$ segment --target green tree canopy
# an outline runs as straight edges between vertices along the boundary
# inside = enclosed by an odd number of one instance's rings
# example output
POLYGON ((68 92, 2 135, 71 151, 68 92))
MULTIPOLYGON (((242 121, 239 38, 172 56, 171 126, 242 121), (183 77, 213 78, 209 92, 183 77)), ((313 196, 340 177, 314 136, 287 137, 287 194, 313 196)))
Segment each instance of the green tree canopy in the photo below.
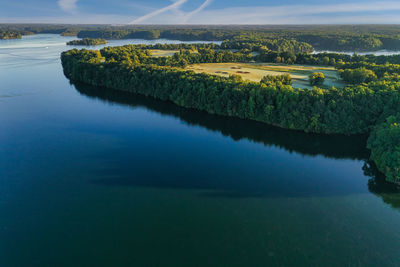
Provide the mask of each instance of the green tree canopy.
POLYGON ((324 83, 325 79, 325 75, 321 72, 315 72, 310 75, 309 78, 310 85, 316 86, 320 86, 324 83))

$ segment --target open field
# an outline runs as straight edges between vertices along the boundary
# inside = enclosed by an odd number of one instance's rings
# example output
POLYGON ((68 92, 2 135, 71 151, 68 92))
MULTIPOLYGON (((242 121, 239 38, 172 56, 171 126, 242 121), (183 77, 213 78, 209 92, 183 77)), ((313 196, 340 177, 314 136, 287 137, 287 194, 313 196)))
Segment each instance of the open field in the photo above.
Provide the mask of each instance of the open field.
POLYGON ((150 50, 152 58, 153 57, 167 57, 172 56, 176 53, 180 51, 178 50, 163 50, 154 49, 150 50))
POLYGON ((326 79, 324 85, 327 87, 335 86, 336 87, 343 87, 345 84, 340 79, 336 70, 332 67, 310 66, 277 64, 271 63, 205 63, 203 64, 196 64, 188 66, 187 69, 192 70, 198 73, 204 72, 205 73, 223 76, 228 76, 234 74, 242 76, 245 79, 259 82, 265 75, 275 75, 290 74, 293 80, 293 86, 301 88, 312 88, 308 82, 309 75, 314 72, 321 72, 325 74, 326 79))

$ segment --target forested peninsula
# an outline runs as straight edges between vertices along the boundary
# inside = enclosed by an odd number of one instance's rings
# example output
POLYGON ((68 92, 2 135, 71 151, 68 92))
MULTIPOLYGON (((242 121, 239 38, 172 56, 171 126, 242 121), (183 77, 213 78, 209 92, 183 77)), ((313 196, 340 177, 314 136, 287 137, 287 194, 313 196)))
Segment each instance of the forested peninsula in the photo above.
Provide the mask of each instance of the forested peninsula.
POLYGON ((302 50, 303 44, 294 42, 288 51, 272 51, 264 48, 255 53, 250 49, 232 50, 223 45, 210 44, 144 45, 130 45, 119 47, 109 47, 99 50, 72 50, 62 53, 61 58, 64 72, 70 79, 94 85, 141 94, 172 102, 180 106, 205 111, 209 113, 258 121, 288 129, 324 134, 371 134, 367 145, 371 150, 371 158, 390 182, 400 183, 400 157, 392 156, 400 153, 400 137, 398 125, 400 121, 400 56, 350 56, 342 54, 311 54, 307 52, 292 52, 302 50), (260 62, 274 64, 284 62, 288 64, 328 65, 334 66, 342 80, 347 84, 342 87, 328 87, 296 88, 291 85, 291 78, 287 76, 273 78, 268 76, 257 82, 243 79, 244 71, 238 70, 241 75, 231 75, 227 77, 222 74, 198 73, 190 69, 191 64, 220 64, 229 62, 254 64, 260 68, 260 62), (152 57, 152 50, 177 50, 172 56, 152 57))
POLYGON ((94 39, 90 38, 83 38, 85 39, 77 40, 73 40, 66 43, 67 45, 84 46, 93 46, 98 45, 107 44, 107 41, 104 39, 98 38, 94 39))

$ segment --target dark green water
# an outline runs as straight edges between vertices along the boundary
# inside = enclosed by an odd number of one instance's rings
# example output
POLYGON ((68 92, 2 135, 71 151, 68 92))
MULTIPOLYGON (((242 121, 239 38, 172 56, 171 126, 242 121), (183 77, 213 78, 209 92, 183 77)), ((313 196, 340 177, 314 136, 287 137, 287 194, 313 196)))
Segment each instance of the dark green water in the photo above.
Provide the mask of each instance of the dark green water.
MULTIPOLYGON (((365 137, 320 136, 281 130, 257 123, 209 115, 180 108, 170 104, 143 97, 78 84, 73 85, 63 76, 58 54, 67 48, 63 43, 71 38, 48 35, 37 35, 18 40, 0 41, 0 267, 95 266, 228 266, 400 266, 400 195, 397 189, 385 182, 367 162, 368 152, 365 148, 365 137)), ((129 41, 113 41, 111 45, 121 44, 129 41)))

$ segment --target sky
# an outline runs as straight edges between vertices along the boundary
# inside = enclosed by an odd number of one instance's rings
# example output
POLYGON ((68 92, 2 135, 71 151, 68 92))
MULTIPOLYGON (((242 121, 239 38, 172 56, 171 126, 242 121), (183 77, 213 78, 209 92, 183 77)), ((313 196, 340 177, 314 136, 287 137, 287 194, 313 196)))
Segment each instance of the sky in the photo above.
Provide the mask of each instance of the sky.
POLYGON ((396 24, 400 23, 400 0, 395 1, 363 0, 352 1, 344 0, 305 0, 301 1, 289 0, 206 0, 0 0, 0 23, 76 23, 109 24, 396 24))

